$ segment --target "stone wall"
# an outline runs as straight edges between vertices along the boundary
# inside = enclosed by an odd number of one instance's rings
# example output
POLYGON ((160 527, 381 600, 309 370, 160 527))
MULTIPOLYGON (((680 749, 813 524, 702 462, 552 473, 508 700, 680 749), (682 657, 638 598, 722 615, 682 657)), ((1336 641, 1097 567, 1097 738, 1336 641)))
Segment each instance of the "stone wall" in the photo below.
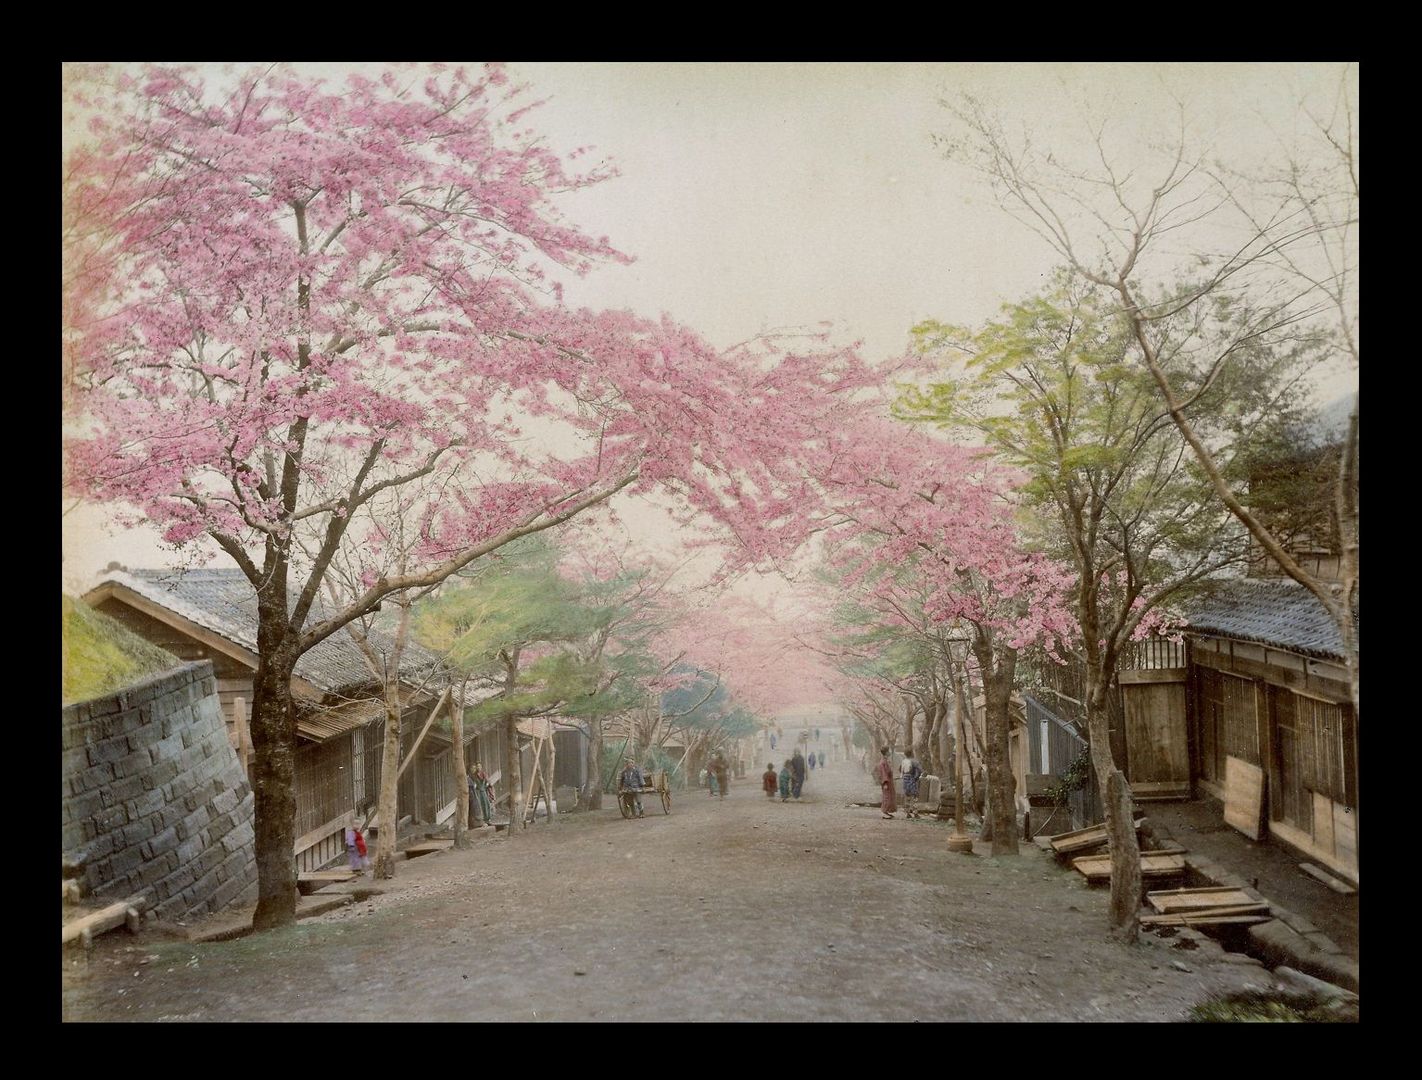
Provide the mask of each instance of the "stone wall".
POLYGON ((65 866, 81 867, 88 895, 115 900, 141 895, 160 919, 176 919, 256 900, 252 794, 244 770, 230 745, 220 710, 210 661, 188 663, 108 697, 67 706, 62 711, 62 843, 65 866))

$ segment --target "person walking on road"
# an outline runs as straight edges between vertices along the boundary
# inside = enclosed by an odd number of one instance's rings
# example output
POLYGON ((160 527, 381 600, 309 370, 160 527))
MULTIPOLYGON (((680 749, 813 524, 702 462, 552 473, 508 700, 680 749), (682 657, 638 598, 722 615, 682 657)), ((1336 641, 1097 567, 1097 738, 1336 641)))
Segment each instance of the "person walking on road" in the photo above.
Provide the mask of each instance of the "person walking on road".
POLYGON ((791 760, 792 776, 792 793, 795 799, 800 799, 806 776, 806 759, 797 746, 791 760))
POLYGON ((822 770, 825 765, 825 753, 822 751, 818 752, 819 764, 822 770))
POLYGON ((893 770, 890 761, 890 750, 887 746, 880 749, 881 758, 876 767, 875 775, 881 786, 881 810, 883 818, 892 820, 896 806, 893 770))
POLYGON ((793 776, 792 762, 787 759, 783 764, 778 777, 778 784, 780 796, 782 803, 788 801, 792 790, 793 776))
POLYGON ((773 799, 777 791, 778 785, 778 778, 772 762, 767 764, 767 769, 762 778, 763 784, 763 789, 767 797, 773 799))
POLYGON ((723 753, 719 750, 714 754, 712 767, 716 781, 719 797, 724 799, 728 785, 729 775, 727 762, 723 753))
POLYGON ((816 754, 812 751, 808 756, 808 768, 812 771, 816 768, 816 754))
POLYGON ((923 768, 913 755, 912 748, 908 748, 900 765, 904 795, 906 820, 915 818, 919 816, 916 806, 917 797, 919 793, 920 778, 923 774, 923 768))

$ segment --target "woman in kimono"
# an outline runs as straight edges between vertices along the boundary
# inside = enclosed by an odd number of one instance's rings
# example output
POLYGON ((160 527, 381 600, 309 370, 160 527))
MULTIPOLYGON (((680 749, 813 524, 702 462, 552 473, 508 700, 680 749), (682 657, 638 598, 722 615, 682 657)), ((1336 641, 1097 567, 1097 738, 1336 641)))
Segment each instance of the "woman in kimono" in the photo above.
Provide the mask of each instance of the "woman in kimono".
POLYGON ((896 806, 893 770, 889 759, 890 751, 889 747, 882 747, 881 752, 881 758, 875 770, 875 775, 881 786, 881 808, 882 816, 886 819, 892 819, 896 806))

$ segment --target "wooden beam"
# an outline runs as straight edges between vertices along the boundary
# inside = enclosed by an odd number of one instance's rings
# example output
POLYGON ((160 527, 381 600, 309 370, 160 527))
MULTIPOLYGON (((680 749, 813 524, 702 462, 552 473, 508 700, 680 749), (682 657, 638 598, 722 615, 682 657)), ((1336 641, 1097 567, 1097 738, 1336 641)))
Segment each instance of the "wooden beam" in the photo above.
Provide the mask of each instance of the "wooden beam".
POLYGON ((313 830, 297 838, 293 846, 293 855, 299 855, 304 851, 318 843, 338 830, 342 831, 355 821, 355 810, 350 810, 313 830))
POLYGON ((398 770, 396 779, 397 783, 408 767, 415 759, 418 749, 437 716, 440 708, 449 696, 450 692, 447 687, 429 713, 425 723, 398 770))
POLYGON ((133 925, 128 913, 133 912, 135 918, 142 901, 136 899, 116 903, 80 919, 75 920, 62 926, 62 945, 78 939, 87 934, 92 936, 126 924, 133 925))
POLYGON ((1163 668, 1161 669, 1143 669, 1118 672, 1118 680, 1121 685, 1159 683, 1177 683, 1186 681, 1187 668, 1163 668))
POLYGON ((251 740, 247 717, 246 700, 240 696, 234 699, 234 720, 238 738, 238 755, 245 774, 249 769, 249 761, 251 750, 251 740))

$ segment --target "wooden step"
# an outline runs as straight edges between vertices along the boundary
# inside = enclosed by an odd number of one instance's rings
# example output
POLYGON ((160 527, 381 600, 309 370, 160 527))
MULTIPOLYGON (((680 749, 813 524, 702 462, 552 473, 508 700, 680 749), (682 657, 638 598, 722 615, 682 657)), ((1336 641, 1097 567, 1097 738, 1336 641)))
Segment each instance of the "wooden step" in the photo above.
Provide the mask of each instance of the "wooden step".
MULTIPOLYGON (((1262 903, 1256 897, 1238 888, 1216 886, 1175 890, 1153 891, 1147 894, 1146 899, 1150 906, 1162 914, 1200 913, 1207 910, 1224 908, 1253 907, 1262 903)), ((1265 902, 1261 909, 1266 912, 1269 906, 1265 902)))
MULTIPOLYGON (((1143 878, 1166 877, 1183 874, 1185 870, 1184 854, 1168 854, 1144 853, 1141 857, 1141 873, 1143 878)), ((1073 860, 1073 868, 1084 875, 1089 882, 1109 881, 1111 876, 1111 855, 1105 854, 1079 857, 1073 860)))
POLYGON ((407 858, 416 858, 421 856, 451 849, 455 842, 451 839, 433 839, 412 845, 404 849, 407 858))
POLYGON ((302 895, 309 895, 328 885, 347 883, 354 880, 359 876, 356 872, 349 870, 332 869, 326 870, 306 872, 298 874, 297 883, 298 892, 302 895))

